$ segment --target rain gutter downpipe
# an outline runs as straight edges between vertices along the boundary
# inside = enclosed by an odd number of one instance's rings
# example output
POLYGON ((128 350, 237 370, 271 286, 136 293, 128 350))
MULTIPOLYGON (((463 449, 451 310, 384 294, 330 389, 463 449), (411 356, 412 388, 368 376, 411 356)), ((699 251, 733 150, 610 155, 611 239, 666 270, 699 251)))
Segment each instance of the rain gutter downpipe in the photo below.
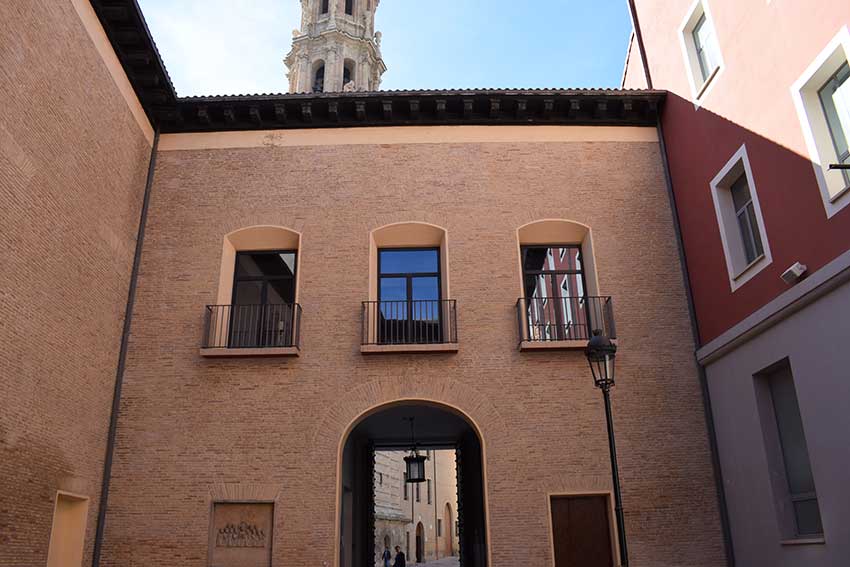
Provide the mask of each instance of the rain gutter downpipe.
POLYGON ((135 250, 124 317, 114 388, 103 473, 92 559, 92 567, 99 567, 102 551, 112 467, 113 463, 122 389, 134 306, 147 218, 156 162, 156 155, 160 134, 158 126, 155 132, 150 157, 137 234, 135 250))

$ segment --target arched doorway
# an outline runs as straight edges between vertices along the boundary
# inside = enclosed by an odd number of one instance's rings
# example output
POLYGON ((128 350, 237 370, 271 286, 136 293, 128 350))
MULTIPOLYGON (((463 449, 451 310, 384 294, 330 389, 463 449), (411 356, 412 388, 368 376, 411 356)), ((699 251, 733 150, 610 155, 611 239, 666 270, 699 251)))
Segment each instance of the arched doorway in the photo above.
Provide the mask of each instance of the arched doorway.
POLYGON ((460 555, 460 564, 466 567, 487 567, 487 531, 485 514, 482 443, 477 429, 467 417, 454 408, 430 401, 405 400, 378 407, 366 413, 355 421, 342 447, 340 468, 341 494, 339 513, 339 567, 373 567, 381 552, 382 538, 376 538, 376 521, 386 521, 376 514, 376 496, 390 492, 397 494, 403 506, 405 524, 399 534, 412 540, 407 545, 407 563, 424 562, 427 553, 442 552, 436 533, 436 525, 426 527, 423 523, 428 516, 436 524, 438 505, 428 500, 425 482, 421 488, 422 497, 420 504, 413 486, 404 482, 401 468, 395 476, 376 470, 376 456, 392 453, 401 457, 412 447, 408 418, 414 418, 417 448, 423 453, 444 452, 455 466, 457 474, 457 518, 453 517, 450 506, 443 533, 450 543, 442 545, 454 555, 460 555), (414 514, 414 506, 431 505, 430 516, 414 514), (458 543, 453 542, 455 520, 458 527, 458 543))
POLYGON ((444 539, 444 554, 447 556, 454 556, 454 551, 453 544, 454 526, 452 514, 451 504, 447 502, 445 505, 443 517, 443 531, 442 535, 444 539))
POLYGON ((416 540, 415 557, 417 563, 422 563, 424 560, 424 529, 423 524, 419 522, 416 528, 416 540))

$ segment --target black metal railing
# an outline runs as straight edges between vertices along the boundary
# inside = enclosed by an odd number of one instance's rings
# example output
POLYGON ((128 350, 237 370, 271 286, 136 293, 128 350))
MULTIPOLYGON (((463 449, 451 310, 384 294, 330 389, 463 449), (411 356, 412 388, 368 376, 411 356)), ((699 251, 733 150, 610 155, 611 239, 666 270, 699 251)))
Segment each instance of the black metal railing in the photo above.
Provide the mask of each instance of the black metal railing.
POLYGON ((517 300, 517 317, 520 341, 540 342, 544 341, 589 340, 594 330, 598 329, 611 338, 616 338, 616 334, 611 297, 598 297, 586 296, 562 297, 543 297, 521 298, 517 300))
POLYGON ((456 300, 402 300, 400 301, 365 301, 362 305, 362 345, 429 344, 457 343, 456 300))
POLYGON ((202 348, 267 348, 300 346, 300 332, 301 306, 297 304, 256 304, 254 305, 211 305, 206 307, 205 326, 202 348))

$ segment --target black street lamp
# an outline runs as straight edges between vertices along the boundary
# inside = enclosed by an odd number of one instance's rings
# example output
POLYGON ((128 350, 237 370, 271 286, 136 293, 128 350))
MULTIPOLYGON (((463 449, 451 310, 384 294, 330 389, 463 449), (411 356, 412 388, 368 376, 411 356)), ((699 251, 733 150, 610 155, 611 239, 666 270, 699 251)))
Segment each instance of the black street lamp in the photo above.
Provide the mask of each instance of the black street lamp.
POLYGON ((591 369, 595 386, 602 390, 604 399, 614 493, 615 503, 615 510, 621 563, 621 567, 628 567, 628 556, 617 460, 610 397, 610 389, 615 385, 614 374, 614 364, 617 346, 613 344, 608 336, 602 334, 600 330, 596 329, 585 350, 586 355, 591 369))

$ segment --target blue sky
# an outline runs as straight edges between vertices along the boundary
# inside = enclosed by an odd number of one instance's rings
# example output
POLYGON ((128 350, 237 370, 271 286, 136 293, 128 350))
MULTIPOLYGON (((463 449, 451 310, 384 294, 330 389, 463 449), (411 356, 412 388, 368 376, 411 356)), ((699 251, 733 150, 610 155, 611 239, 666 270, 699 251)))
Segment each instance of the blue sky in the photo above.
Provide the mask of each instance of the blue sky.
MULTIPOLYGON (((430 0, 426 2, 410 0, 382 0, 378 9, 376 28, 383 33, 382 52, 388 67, 381 89, 403 89, 557 87, 619 87, 630 27, 626 0, 430 0)), ((282 61, 291 46, 292 30, 300 25, 300 2, 296 0, 138 0, 179 96, 287 92, 286 69, 282 61)))

